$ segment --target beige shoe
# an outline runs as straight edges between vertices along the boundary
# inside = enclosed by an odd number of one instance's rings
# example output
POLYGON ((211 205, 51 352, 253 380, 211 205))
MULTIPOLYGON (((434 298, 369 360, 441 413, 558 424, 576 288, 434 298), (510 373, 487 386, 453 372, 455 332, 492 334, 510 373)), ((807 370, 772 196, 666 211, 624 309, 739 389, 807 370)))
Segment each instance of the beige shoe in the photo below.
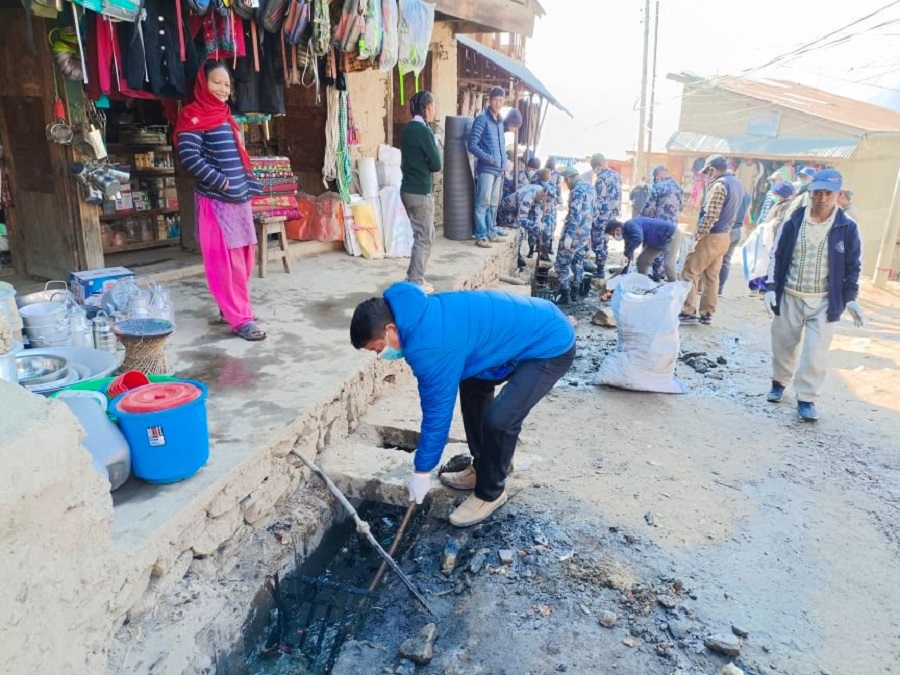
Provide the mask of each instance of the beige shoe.
POLYGON ((458 527, 466 527, 480 523, 487 519, 498 509, 505 504, 508 498, 507 493, 504 491, 497 499, 491 502, 485 501, 472 494, 462 504, 453 511, 449 518, 451 524, 458 527))
POLYGON ((456 472, 446 472, 440 475, 441 482, 454 489, 461 490, 474 490, 476 483, 476 474, 474 468, 470 465, 464 470, 456 472))
POLYGON ((475 244, 477 247, 486 248, 492 248, 492 244, 489 241, 485 240, 476 240, 475 244))

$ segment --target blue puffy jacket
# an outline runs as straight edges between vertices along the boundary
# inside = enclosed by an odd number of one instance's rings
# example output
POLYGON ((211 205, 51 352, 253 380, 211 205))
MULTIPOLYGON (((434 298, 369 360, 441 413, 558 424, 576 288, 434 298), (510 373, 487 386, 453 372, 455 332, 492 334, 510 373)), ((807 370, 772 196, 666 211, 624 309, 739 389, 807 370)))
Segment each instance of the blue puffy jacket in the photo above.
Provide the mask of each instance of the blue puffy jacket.
POLYGON ((636 217, 625 222, 623 228, 623 236, 625 243, 625 256, 630 259, 642 244, 645 248, 664 248, 672 238, 677 227, 674 223, 662 219, 643 217, 636 217))
POLYGON ((509 376, 521 362, 530 360, 554 358, 567 352, 575 344, 575 333, 567 318, 551 302, 495 291, 466 291, 425 295, 418 285, 401 281, 388 288, 384 295, 393 312, 405 358, 417 379, 423 417, 420 438, 415 458, 416 471, 429 471, 437 465, 447 441, 460 382, 471 377, 500 381, 509 376))
POLYGON ((475 174, 488 173, 498 176, 503 174, 507 161, 504 132, 504 123, 502 118, 498 120, 494 118, 491 112, 488 108, 476 117, 473 124, 467 140, 467 150, 476 157, 475 174))

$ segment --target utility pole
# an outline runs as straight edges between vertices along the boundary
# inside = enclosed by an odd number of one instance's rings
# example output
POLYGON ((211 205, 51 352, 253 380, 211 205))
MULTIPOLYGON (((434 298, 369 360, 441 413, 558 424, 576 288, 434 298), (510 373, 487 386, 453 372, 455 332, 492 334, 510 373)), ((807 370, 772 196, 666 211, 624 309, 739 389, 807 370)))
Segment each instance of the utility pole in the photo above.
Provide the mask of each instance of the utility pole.
POLYGON ((639 124, 635 165, 635 178, 639 179, 645 172, 645 136, 647 116, 647 91, 650 24, 650 0, 645 0, 643 54, 641 88, 639 119, 639 124))
POLYGON ((873 278, 874 285, 880 289, 885 289, 890 274, 900 232, 900 170, 898 170, 894 191, 880 247, 873 278))
MULTIPOLYGON (((647 127, 647 148, 648 156, 653 154, 653 134, 654 122, 655 100, 655 89, 657 74, 657 60, 659 25, 659 18, 660 0, 656 0, 655 9, 654 35, 653 42, 653 52, 652 75, 650 85, 650 100, 647 127)), ((645 175, 645 172, 640 175, 645 175)))

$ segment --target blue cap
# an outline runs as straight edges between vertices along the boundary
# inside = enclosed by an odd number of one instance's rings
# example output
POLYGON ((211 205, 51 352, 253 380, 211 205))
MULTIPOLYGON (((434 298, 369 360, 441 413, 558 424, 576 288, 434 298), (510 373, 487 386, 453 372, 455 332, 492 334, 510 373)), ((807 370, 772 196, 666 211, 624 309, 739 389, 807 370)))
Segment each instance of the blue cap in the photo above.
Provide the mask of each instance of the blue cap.
POLYGON ((840 191, 842 187, 842 176, 837 170, 831 169, 827 169, 818 172, 813 177, 808 189, 811 192, 819 190, 834 192, 840 191))
POLYGON ((815 169, 811 167, 805 167, 799 171, 797 175, 804 175, 810 178, 814 177, 816 173, 815 169))
POLYGON ((772 192, 776 195, 783 198, 789 198, 793 195, 795 191, 793 185, 788 182, 781 182, 772 187, 772 192))

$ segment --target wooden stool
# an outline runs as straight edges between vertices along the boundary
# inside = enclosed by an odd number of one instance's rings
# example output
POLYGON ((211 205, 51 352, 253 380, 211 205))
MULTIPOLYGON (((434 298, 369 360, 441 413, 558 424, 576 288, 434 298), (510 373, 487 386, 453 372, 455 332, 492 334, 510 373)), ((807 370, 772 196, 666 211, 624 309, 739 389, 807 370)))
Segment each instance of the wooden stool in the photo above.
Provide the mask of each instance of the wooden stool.
POLYGON ((267 268, 270 252, 268 239, 270 234, 277 234, 278 240, 278 246, 273 249, 276 254, 276 259, 281 258, 285 273, 290 273, 290 264, 285 227, 286 218, 282 216, 275 217, 262 217, 255 220, 255 224, 258 242, 257 258, 258 268, 258 276, 264 279, 267 275, 267 268))

